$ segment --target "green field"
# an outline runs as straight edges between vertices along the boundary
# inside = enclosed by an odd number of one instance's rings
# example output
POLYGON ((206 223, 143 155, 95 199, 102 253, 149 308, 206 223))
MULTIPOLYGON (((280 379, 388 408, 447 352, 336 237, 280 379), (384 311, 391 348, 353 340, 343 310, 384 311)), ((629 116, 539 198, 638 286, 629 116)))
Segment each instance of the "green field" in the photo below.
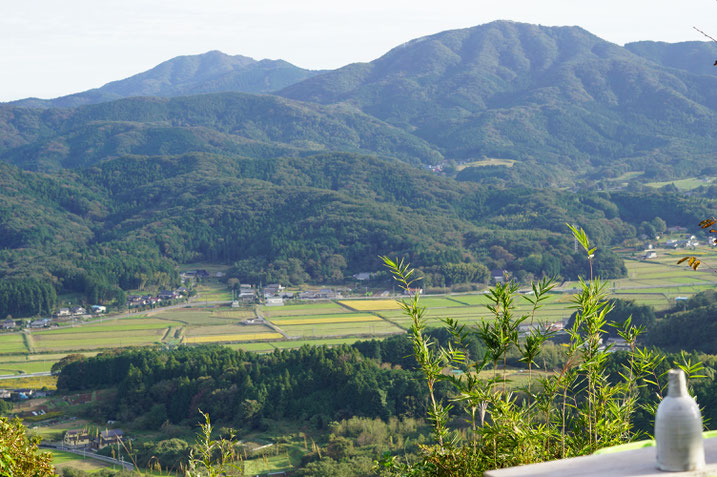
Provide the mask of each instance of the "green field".
POLYGON ((48 351, 66 351, 137 346, 144 346, 159 343, 167 331, 167 327, 158 329, 153 327, 148 329, 128 329, 118 330, 111 326, 109 330, 94 329, 88 332, 84 332, 84 327, 75 328, 73 332, 66 333, 51 331, 38 333, 31 336, 32 349, 37 352, 48 351))
POLYGON ((213 308, 193 308, 181 308, 163 311, 153 314, 152 317, 157 319, 178 322, 187 325, 209 325, 213 324, 222 325, 255 317, 254 310, 213 308))
POLYGON ((715 181, 714 177, 695 177, 684 179, 660 182, 654 182, 646 183, 647 187, 660 188, 671 184, 681 191, 688 191, 704 185, 708 186, 715 181))
POLYGON ((456 170, 460 171, 468 167, 498 166, 512 167, 516 161, 511 159, 487 158, 486 159, 474 161, 468 163, 460 164, 456 166, 456 170))
POLYGON ((314 346, 324 345, 331 346, 343 344, 350 344, 366 338, 355 338, 337 338, 315 339, 308 340, 302 339, 269 342, 263 343, 234 343, 225 345, 233 349, 240 349, 245 351, 260 352, 270 352, 276 349, 294 349, 306 345, 316 345, 314 346))
MULTIPOLYGON (((51 453, 53 457, 52 462, 55 467, 57 472, 62 476, 62 469, 69 468, 80 470, 90 473, 105 468, 113 468, 109 464, 105 464, 100 461, 89 458, 84 458, 80 455, 52 449, 50 453, 51 453)), ((117 465, 115 468, 120 468, 117 465)))
POLYGON ((10 334, 0 335, 0 354, 20 353, 28 351, 24 339, 22 335, 17 333, 10 334))
POLYGON ((306 337, 336 336, 357 335, 368 335, 394 333, 402 333, 402 329, 386 321, 374 321, 362 323, 340 323, 301 325, 288 326, 282 325, 281 329, 285 331, 289 336, 306 337))
POLYGON ((272 332, 273 329, 264 325, 242 325, 235 324, 231 325, 219 325, 197 326, 187 328, 184 335, 188 337, 207 336, 229 334, 250 334, 257 333, 272 332))

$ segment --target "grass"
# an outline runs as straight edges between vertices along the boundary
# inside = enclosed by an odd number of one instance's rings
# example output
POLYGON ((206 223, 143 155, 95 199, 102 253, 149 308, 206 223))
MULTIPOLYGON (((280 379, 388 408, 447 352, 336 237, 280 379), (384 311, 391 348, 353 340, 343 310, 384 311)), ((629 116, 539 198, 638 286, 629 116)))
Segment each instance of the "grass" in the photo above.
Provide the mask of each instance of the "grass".
POLYGON ((260 353, 273 351, 275 349, 272 343, 265 342, 267 343, 236 343, 225 345, 233 349, 238 349, 246 351, 256 352, 260 353))
POLYGON ((290 457, 284 453, 280 453, 279 455, 253 458, 254 459, 244 460, 244 475, 262 475, 268 473, 291 469, 292 465, 290 457))
POLYGON ((50 452, 52 455, 52 462, 60 476, 63 468, 71 468, 91 473, 100 469, 112 467, 108 464, 105 464, 100 461, 89 458, 83 458, 82 456, 67 452, 52 449, 50 452))
POLYGON ((0 375, 11 374, 26 374, 50 371, 53 361, 4 361, 0 363, 0 375))

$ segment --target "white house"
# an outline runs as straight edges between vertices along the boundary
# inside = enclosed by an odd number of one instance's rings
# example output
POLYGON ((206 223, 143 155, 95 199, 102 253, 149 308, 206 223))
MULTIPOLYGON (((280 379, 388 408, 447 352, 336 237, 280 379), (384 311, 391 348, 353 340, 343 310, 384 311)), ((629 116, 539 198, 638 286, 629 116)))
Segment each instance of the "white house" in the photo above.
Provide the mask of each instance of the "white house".
POLYGON ((283 298, 279 297, 272 297, 266 299, 266 306, 283 306, 284 304, 283 298))

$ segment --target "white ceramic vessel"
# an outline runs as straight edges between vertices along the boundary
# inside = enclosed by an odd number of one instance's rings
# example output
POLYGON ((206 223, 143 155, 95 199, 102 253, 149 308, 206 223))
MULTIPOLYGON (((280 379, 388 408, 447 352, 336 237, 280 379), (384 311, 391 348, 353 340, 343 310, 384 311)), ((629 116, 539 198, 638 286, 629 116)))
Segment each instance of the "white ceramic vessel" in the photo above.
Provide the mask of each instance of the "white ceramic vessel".
POLYGON ((656 450, 658 469, 666 471, 684 471, 699 470, 705 466, 705 458, 702 433, 702 420, 699 408, 695 400, 688 394, 685 375, 682 370, 669 370, 669 376, 668 395, 664 398, 658 407, 655 419, 655 428, 656 450))

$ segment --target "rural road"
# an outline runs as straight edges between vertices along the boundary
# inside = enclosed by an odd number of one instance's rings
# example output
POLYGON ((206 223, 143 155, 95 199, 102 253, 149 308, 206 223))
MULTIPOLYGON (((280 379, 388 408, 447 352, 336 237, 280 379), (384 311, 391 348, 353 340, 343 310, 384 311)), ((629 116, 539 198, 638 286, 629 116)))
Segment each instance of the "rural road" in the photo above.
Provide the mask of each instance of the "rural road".
POLYGON ((8 379, 23 378, 29 377, 44 376, 50 376, 52 372, 48 371, 46 372, 41 372, 25 374, 0 375, 0 380, 8 379))

